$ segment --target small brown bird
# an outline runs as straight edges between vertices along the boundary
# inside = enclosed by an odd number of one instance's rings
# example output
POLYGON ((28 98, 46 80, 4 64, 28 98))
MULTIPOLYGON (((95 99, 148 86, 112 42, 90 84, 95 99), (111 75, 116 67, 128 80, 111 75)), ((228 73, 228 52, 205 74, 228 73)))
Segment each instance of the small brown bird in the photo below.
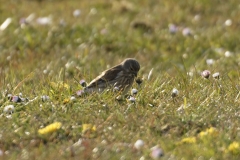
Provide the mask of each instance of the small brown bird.
POLYGON ((132 58, 127 58, 121 63, 101 73, 100 75, 90 82, 90 83, 85 89, 84 87, 84 92, 89 93, 96 92, 94 91, 101 92, 104 90, 104 89, 112 87, 113 88, 118 89, 124 93, 122 94, 126 94, 131 87, 134 81, 134 78, 137 77, 137 74, 140 69, 140 65, 139 65, 138 61, 132 58))

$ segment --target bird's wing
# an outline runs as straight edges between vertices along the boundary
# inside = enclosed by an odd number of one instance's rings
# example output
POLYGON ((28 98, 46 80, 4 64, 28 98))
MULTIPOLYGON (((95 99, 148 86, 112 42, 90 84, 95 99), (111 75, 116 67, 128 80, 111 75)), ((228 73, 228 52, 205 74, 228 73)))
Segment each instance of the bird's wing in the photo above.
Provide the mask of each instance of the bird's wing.
POLYGON ((104 87, 108 85, 108 82, 114 81, 119 75, 119 72, 120 74, 122 70, 122 66, 120 65, 118 65, 114 67, 101 73, 100 75, 90 82, 90 84, 86 87, 89 88, 94 87, 98 86, 96 87, 101 87, 103 85, 104 87))

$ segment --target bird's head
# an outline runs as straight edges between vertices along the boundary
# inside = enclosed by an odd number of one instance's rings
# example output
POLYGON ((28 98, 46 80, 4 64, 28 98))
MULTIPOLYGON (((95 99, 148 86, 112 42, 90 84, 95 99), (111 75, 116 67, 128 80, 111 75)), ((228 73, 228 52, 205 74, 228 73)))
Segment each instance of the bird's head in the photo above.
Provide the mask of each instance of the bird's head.
POLYGON ((140 69, 140 65, 137 60, 136 60, 132 58, 129 58, 125 59, 122 63, 123 68, 126 72, 130 72, 130 73, 134 74, 135 77, 137 77, 137 74, 140 69))

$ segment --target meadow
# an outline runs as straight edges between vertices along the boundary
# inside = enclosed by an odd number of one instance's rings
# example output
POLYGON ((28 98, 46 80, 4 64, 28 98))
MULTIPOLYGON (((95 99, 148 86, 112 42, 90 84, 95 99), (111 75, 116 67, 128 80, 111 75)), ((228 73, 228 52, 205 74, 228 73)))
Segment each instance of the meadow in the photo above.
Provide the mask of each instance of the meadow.
POLYGON ((105 159, 118 159, 122 160, 137 159, 141 160, 156 159, 176 160, 180 159, 193 160, 203 160, 240 159, 240 87, 239 83, 240 47, 240 4, 238 0, 225 1, 221 0, 187 0, 183 1, 171 0, 130 0, 67 0, 0 0, 0 133, 0 159, 105 159), (137 77, 143 83, 134 83, 133 88, 124 98, 118 99, 120 93, 109 91, 85 95, 78 95, 83 88, 81 81, 89 82, 103 71, 129 57, 136 58, 142 66, 137 77))

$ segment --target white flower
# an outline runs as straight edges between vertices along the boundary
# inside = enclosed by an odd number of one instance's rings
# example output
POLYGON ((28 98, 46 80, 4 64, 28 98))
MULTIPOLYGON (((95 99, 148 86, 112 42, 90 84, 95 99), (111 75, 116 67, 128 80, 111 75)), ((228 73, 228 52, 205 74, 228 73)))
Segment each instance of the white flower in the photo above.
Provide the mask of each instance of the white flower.
POLYGON ((219 54, 223 54, 224 53, 224 49, 222 48, 214 48, 214 51, 219 54))
POLYGON ((230 57, 232 54, 232 52, 228 51, 226 51, 224 55, 226 56, 224 57, 230 57))
POLYGON ((18 96, 12 96, 11 99, 12 102, 21 102, 23 100, 18 96))
POLYGON ((81 80, 79 81, 81 82, 79 82, 82 87, 86 87, 87 85, 86 81, 83 79, 81 80))
POLYGON ((113 89, 113 91, 119 91, 120 90, 119 87, 115 86, 113 89))
POLYGON ((215 61, 212 59, 207 59, 206 61, 207 65, 213 65, 215 61))
POLYGON ((212 75, 214 77, 212 78, 218 79, 220 74, 221 73, 217 72, 212 75))
POLYGON ((97 13, 97 9, 95 8, 91 8, 90 13, 92 15, 98 14, 97 13))
POLYGON ((187 74, 188 76, 193 77, 193 72, 187 72, 187 74))
POLYGON ((162 149, 157 146, 155 146, 151 148, 151 152, 150 156, 154 159, 158 159, 164 155, 164 153, 162 149))
POLYGON ((42 71, 44 72, 42 73, 47 74, 48 72, 48 70, 46 69, 42 71))
POLYGON ((6 106, 5 106, 3 111, 6 113, 13 113, 15 108, 13 105, 8 105, 6 106))
POLYGON ((77 96, 81 96, 85 93, 84 90, 78 90, 76 93, 77 96))
POLYGON ((169 24, 169 32, 173 34, 177 32, 178 31, 178 27, 177 26, 173 24, 169 24))
POLYGON ((8 94, 7 97, 10 101, 11 100, 13 95, 12 94, 8 94))
POLYGON ((50 25, 52 22, 52 18, 50 17, 40 17, 35 21, 40 25, 44 25, 42 26, 46 25, 50 25))
POLYGON ((68 61, 65 65, 66 68, 69 69, 74 67, 75 66, 75 62, 73 61, 68 61))
POLYGON ((176 97, 179 93, 179 92, 175 87, 172 91, 172 97, 176 97))
POLYGON ((199 21, 201 18, 202 17, 198 14, 196 15, 195 15, 193 20, 195 21, 199 21))
POLYGON ((135 102, 137 100, 135 98, 131 96, 128 100, 131 102, 135 102))
POLYGON ((207 79, 208 79, 211 73, 209 70, 204 70, 201 74, 201 76, 207 79))
POLYGON ((44 102, 49 100, 50 99, 49 96, 45 95, 41 96, 42 101, 44 102))
POLYGON ((21 93, 19 93, 19 97, 22 97, 24 95, 21 93))
POLYGON ((132 95, 139 93, 138 92, 138 90, 134 88, 131 90, 132 95))
POLYGON ((71 101, 75 101, 76 99, 76 97, 75 96, 71 96, 70 99, 71 101))
POLYGON ((232 24, 232 20, 231 19, 227 19, 225 22, 225 26, 231 26, 232 24))
POLYGON ((81 10, 77 9, 75 11, 74 9, 73 16, 75 17, 79 17, 81 13, 81 10))
POLYGON ((144 141, 140 139, 138 140, 134 143, 134 147, 139 150, 140 149, 144 146, 144 141))
POLYGON ((12 119, 12 115, 10 114, 8 115, 6 115, 7 120, 8 119, 12 119))
POLYGON ((192 35, 192 32, 190 28, 184 28, 182 31, 183 36, 188 36, 192 35))

